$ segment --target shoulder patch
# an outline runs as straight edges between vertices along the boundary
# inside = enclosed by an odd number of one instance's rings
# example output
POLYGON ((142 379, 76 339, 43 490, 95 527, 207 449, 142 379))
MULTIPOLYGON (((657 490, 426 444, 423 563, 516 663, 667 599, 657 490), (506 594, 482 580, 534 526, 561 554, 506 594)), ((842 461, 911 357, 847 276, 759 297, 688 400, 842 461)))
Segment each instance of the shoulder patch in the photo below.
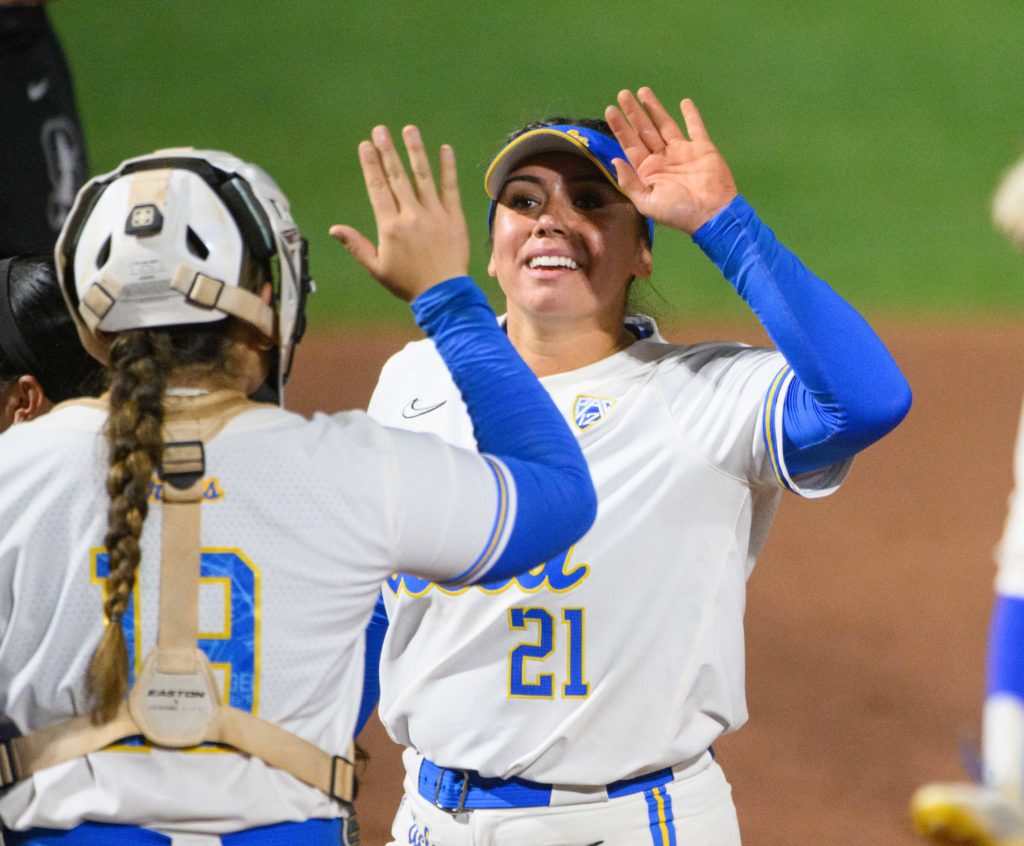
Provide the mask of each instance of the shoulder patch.
POLYGON ((616 403, 616 400, 587 395, 578 395, 574 401, 573 410, 573 420, 578 429, 585 430, 601 422, 616 403))

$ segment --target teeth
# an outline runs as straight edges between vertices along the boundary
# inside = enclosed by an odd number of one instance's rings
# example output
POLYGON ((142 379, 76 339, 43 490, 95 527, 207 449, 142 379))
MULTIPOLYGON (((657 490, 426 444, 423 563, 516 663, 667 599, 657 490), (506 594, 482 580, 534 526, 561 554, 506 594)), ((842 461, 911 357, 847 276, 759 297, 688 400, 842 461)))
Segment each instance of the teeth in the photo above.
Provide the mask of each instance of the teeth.
POLYGON ((578 264, 570 258, 562 256, 538 256, 529 260, 529 268, 544 267, 564 267, 573 270, 578 269, 578 264))

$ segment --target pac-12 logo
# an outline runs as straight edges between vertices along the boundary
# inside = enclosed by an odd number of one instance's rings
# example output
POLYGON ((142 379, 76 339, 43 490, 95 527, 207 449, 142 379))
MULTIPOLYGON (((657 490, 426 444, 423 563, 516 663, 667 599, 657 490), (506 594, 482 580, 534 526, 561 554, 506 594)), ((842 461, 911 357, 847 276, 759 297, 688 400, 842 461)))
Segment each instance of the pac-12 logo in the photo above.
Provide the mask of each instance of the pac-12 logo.
POLYGON ((585 430, 602 421, 616 402, 616 400, 586 395, 578 395, 575 400, 573 408, 573 420, 578 429, 585 430))

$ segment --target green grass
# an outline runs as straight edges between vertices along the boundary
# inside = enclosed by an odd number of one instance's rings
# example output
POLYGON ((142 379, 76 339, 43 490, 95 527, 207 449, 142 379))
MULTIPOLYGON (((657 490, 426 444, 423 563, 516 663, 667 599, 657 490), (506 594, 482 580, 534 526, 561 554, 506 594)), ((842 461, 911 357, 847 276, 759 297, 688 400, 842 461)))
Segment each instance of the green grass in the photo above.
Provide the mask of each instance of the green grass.
MULTIPOLYGON (((804 261, 868 314, 1024 314, 1024 264, 988 224, 987 204, 997 177, 1024 149, 1024 16, 1015 0, 847 2, 740 0, 724 3, 660 0, 631 4, 592 0, 365 3, 340 0, 165 0, 64 0, 48 7, 71 64, 94 173, 110 169, 123 158, 164 146, 187 144, 225 149, 262 164, 284 188, 310 244, 318 293, 311 306, 315 324, 407 320, 405 308, 370 281, 325 231, 334 222, 349 222, 374 235, 354 148, 375 123, 420 125, 430 147, 449 141, 456 149, 467 216, 474 239, 473 273, 484 279, 487 252, 482 174, 501 137, 522 122, 548 114, 597 115, 621 88, 650 84, 668 101, 694 97, 747 198, 804 261)), ((665 318, 741 315, 746 309, 684 235, 661 230, 656 243, 652 307, 665 318)))

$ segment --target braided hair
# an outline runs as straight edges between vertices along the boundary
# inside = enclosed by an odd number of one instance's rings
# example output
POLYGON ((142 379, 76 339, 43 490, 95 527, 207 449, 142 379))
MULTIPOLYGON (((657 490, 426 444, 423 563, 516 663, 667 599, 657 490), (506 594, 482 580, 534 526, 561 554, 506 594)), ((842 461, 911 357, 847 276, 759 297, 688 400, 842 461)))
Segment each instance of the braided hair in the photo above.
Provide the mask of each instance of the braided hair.
POLYGON ((117 333, 109 351, 111 376, 108 419, 105 430, 109 453, 106 489, 109 496, 108 525, 104 543, 109 555, 110 573, 106 583, 104 606, 106 623, 103 635, 92 657, 88 672, 88 686, 97 704, 94 716, 99 723, 113 718, 128 688, 128 655, 122 621, 131 599, 141 558, 140 538, 147 514, 150 480, 159 469, 163 450, 164 394, 172 372, 187 370, 189 375, 215 374, 229 370, 231 320, 212 324, 164 329, 138 329, 117 333))

